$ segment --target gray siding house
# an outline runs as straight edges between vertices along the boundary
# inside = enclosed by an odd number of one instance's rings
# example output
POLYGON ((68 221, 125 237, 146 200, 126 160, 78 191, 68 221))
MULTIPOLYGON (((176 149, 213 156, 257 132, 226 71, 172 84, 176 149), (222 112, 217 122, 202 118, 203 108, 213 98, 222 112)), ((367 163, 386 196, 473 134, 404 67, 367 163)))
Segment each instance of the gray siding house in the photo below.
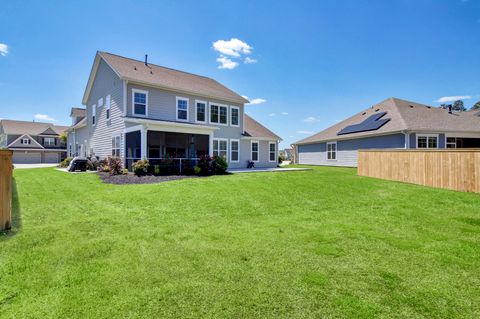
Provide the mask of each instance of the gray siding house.
POLYGON ((0 120, 0 148, 7 148, 13 151, 13 164, 20 164, 55 163, 60 162, 66 155, 66 145, 59 136, 68 129, 68 127, 55 125, 48 123, 8 120, 0 120))
POLYGON ((210 78, 155 65, 144 61, 135 60, 104 52, 97 52, 82 102, 87 107, 83 109, 74 108, 71 113, 72 121, 67 142, 69 155, 96 156, 103 158, 114 155, 122 158, 128 168, 136 160, 147 158, 152 161, 168 158, 183 159, 194 159, 204 155, 217 155, 226 157, 230 168, 239 168, 246 167, 248 161, 254 161, 256 167, 275 167, 277 163, 278 144, 281 138, 244 113, 246 99, 210 78))
POLYGON ((390 98, 367 109, 316 134, 292 144, 295 150, 295 161, 300 164, 338 166, 357 167, 358 149, 383 149, 387 148, 400 149, 416 148, 420 149, 439 148, 480 148, 480 111, 452 112, 448 110, 396 98, 390 98))

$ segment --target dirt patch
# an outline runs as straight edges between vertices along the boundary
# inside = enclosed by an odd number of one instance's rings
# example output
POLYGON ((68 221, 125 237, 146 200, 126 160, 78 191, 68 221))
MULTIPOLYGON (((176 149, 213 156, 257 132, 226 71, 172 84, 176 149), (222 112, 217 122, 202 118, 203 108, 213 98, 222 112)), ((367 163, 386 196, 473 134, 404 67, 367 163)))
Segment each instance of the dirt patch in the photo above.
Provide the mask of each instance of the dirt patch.
POLYGON ((124 184, 152 184, 175 180, 195 178, 200 178, 197 176, 172 175, 166 176, 157 176, 149 175, 140 177, 130 173, 126 175, 111 175, 108 173, 100 172, 98 174, 103 182, 113 184, 123 185, 124 184))

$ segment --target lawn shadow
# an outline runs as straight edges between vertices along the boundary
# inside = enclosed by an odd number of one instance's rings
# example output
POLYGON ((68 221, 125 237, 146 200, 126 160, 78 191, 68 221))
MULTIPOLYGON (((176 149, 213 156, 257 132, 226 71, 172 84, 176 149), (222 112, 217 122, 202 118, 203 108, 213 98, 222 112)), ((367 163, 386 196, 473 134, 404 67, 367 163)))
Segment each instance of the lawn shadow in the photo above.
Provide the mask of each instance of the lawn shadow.
POLYGON ((12 217, 11 228, 7 230, 0 232, 0 235, 3 235, 8 238, 12 237, 21 231, 22 226, 21 207, 18 194, 17 186, 15 178, 13 178, 12 183, 12 217))

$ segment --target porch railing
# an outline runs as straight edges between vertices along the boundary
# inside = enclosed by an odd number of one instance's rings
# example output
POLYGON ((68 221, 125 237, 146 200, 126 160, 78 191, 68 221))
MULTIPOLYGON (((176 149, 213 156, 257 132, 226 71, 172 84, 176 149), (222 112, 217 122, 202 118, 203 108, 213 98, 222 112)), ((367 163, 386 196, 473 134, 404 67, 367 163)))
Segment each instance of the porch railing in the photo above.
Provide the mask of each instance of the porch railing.
MULTIPOLYGON (((176 174, 193 173, 193 167, 198 164, 199 158, 171 158, 161 157, 159 158, 148 158, 151 172, 154 173, 154 170, 158 167, 160 171, 160 174, 176 174)), ((137 161, 141 160, 141 158, 126 158, 127 166, 128 170, 132 170, 133 163, 137 161)))

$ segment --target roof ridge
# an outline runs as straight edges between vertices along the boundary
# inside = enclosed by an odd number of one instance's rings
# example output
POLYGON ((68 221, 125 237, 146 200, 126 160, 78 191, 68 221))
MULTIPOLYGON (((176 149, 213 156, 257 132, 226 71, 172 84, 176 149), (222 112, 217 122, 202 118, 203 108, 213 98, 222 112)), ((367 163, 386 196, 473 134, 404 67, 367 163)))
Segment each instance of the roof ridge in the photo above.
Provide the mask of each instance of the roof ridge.
MULTIPOLYGON (((160 65, 153 63, 148 62, 148 65, 150 65, 178 72, 181 72, 187 74, 204 78, 209 79, 215 81, 214 79, 206 76, 193 73, 177 69, 172 68, 165 66, 160 65)), ((146 62, 139 60, 112 53, 104 51, 98 51, 99 54, 106 54, 114 56, 133 61, 142 63, 143 64, 146 62)))

